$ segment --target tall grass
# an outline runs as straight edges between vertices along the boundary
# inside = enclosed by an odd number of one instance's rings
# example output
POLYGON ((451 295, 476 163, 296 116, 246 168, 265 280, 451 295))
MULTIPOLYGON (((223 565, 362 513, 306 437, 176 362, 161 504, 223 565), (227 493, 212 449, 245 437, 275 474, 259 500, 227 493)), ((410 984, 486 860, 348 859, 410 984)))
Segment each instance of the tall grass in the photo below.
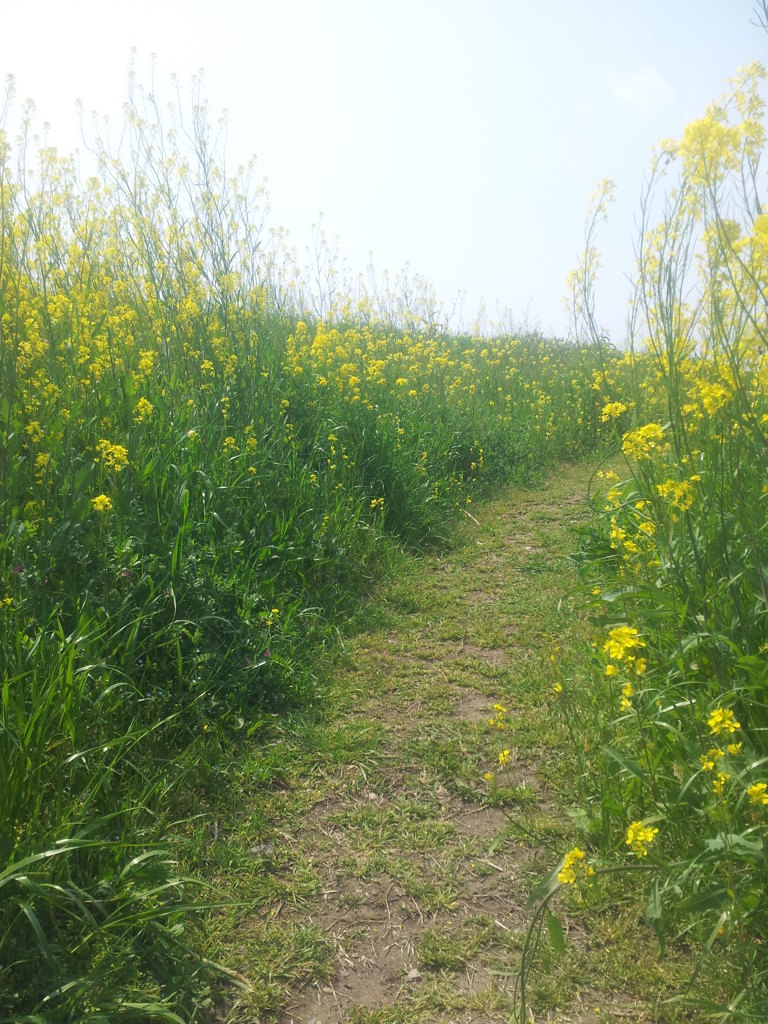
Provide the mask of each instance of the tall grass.
POLYGON ((217 898, 176 869, 174 807, 184 805, 179 788, 196 786, 231 728, 258 726, 259 714, 311 699, 313 654, 368 584, 388 542, 417 546, 445 541, 458 512, 489 482, 535 474, 545 461, 578 455, 601 439, 600 383, 616 356, 531 335, 514 340, 446 336, 427 286, 373 297, 311 293, 264 224, 262 198, 247 169, 228 175, 203 103, 164 124, 153 100, 133 86, 121 146, 94 140, 99 173, 82 182, 73 161, 36 142, 28 120, 14 148, 0 133, 0 638, 2 644, 0 738, 0 1020, 195 1020, 208 1011, 213 974, 200 956, 193 909, 217 898))
MULTIPOLYGON (((764 106, 758 90, 765 71, 756 64, 738 75, 727 94, 687 127, 680 140, 663 142, 653 166, 642 210, 629 389, 606 391, 605 420, 615 426, 617 466, 600 474, 596 521, 585 535, 580 557, 598 624, 593 656, 601 681, 587 701, 573 687, 560 690, 562 711, 586 741, 578 755, 584 771, 585 842, 605 857, 618 850, 651 873, 646 921, 660 937, 684 934, 695 941, 701 957, 686 997, 697 1002, 696 980, 707 954, 718 955, 723 979, 721 998, 700 1004, 701 1019, 765 1021, 768 1010, 768 857, 768 539, 766 520, 768 493, 768 328, 768 217, 762 211, 759 162, 765 145, 764 106)), ((590 296, 586 260, 579 273, 583 295, 590 296)), ((574 882, 574 878, 561 866, 560 882, 574 882)))

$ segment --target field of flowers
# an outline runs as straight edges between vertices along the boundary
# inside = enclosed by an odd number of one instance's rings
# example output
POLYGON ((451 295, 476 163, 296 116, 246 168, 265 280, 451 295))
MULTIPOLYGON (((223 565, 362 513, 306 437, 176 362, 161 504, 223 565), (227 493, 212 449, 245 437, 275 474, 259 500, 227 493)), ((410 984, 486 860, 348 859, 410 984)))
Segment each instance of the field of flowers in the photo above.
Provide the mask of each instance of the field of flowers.
POLYGON ((733 983, 723 1006, 700 1007, 718 1019, 765 1020, 768 941, 768 562, 765 531, 768 489, 768 218, 760 206, 758 164, 765 142, 757 65, 677 141, 662 145, 644 204, 631 349, 622 355, 607 344, 594 323, 592 243, 573 279, 573 307, 585 341, 568 343, 538 337, 457 337, 440 330, 428 302, 385 309, 369 299, 344 297, 320 316, 264 234, 258 198, 246 170, 228 178, 200 107, 185 142, 148 108, 131 107, 120 148, 97 144, 98 174, 81 181, 74 162, 35 142, 29 129, 14 145, 0 138, 0 1020, 188 1020, 213 968, 200 958, 195 909, 216 900, 200 879, 179 874, 174 838, 189 825, 189 806, 226 759, 232 736, 255 735, 269 714, 313 701, 313 656, 357 605, 394 544, 413 549, 446 542, 457 519, 492 483, 529 479, 549 462, 586 455, 613 440, 610 461, 597 477, 596 515, 578 554, 595 631, 589 684, 562 673, 552 698, 575 738, 583 832, 541 891, 541 917, 559 934, 549 903, 557 888, 580 887, 586 900, 604 872, 637 871, 650 880, 646 920, 660 937, 685 935, 704 955, 718 951, 733 983))
POLYGON ((456 517, 484 484, 534 475, 544 463, 592 450, 608 429, 601 419, 605 373, 620 358, 605 347, 550 342, 534 335, 518 339, 449 337, 430 327, 375 318, 360 301, 323 320, 308 315, 261 246, 257 200, 245 171, 229 180, 217 161, 201 109, 195 113, 193 145, 183 152, 174 133, 134 108, 126 125, 123 151, 99 147, 99 174, 81 182, 73 162, 34 142, 30 130, 13 146, 0 134, 0 642, 2 653, 0 747, 0 1020, 180 1019, 206 984, 188 905, 208 900, 199 880, 180 878, 173 853, 177 809, 224 758, 229 735, 258 730, 265 714, 312 699, 312 658, 369 583, 389 542, 413 547, 444 542, 456 517))

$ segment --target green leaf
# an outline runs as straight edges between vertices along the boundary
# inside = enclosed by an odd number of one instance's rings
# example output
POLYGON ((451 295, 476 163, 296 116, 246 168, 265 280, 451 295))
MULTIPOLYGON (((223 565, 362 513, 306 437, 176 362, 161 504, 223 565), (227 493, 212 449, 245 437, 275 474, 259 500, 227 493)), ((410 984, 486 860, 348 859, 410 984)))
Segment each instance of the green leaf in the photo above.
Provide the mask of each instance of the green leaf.
MULTIPOLYGON (((764 847, 762 838, 751 840, 740 834, 732 833, 728 834, 721 834, 706 840, 706 845, 710 851, 716 852, 727 850, 733 854, 748 854, 761 855, 764 847)), ((750 861, 754 859, 745 855, 744 859, 750 861)))
POLYGON ((645 921, 649 926, 654 927, 654 923, 662 917, 663 909, 658 881, 655 881, 651 890, 645 912, 645 921))
POLYGON ((665 949, 663 921, 663 905, 658 881, 655 880, 650 892, 644 915, 646 923, 656 934, 659 944, 659 959, 663 958, 665 949))
POLYGON ((646 779, 646 774, 637 762, 627 758, 608 746, 602 746, 602 752, 610 758, 614 760, 631 775, 641 780, 646 779))
POLYGON ((547 907, 545 912, 548 935, 553 949, 559 957, 565 952, 565 938, 564 933, 560 919, 547 907))
POLYGON ((731 904, 730 892, 722 885, 717 884, 706 890, 701 891, 681 901, 679 905, 684 912, 695 914, 718 909, 731 904))
POLYGON ((558 875, 563 866, 563 859, 557 865, 549 874, 549 875, 531 890, 527 903, 529 907, 541 902, 548 898, 559 886, 558 875))

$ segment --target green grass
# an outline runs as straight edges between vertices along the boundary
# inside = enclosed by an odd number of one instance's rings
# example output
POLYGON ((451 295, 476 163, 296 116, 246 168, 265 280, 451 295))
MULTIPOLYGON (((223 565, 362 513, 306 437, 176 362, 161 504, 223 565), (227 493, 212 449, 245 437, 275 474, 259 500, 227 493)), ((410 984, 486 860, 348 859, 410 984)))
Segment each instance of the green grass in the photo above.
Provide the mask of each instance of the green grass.
MULTIPOLYGON (((537 492, 507 491, 476 509, 481 526, 467 521, 453 551, 400 558, 393 575, 379 585, 370 608, 370 631, 355 629, 342 648, 318 666, 324 701, 267 748, 270 758, 283 760, 279 802, 266 787, 254 789, 247 755, 242 761, 231 828, 251 836, 247 822, 264 822, 264 842, 276 845, 270 861, 273 889, 265 888, 257 863, 250 880, 238 877, 237 893, 256 904, 252 921, 235 910, 220 917, 215 955, 233 968, 244 960, 254 930, 278 907, 278 923, 313 922, 336 943, 334 989, 349 1020, 417 1022, 470 1019, 483 1012, 491 1020, 509 1020, 516 1005, 521 952, 531 913, 528 895, 580 836, 578 819, 569 814, 579 800, 578 765, 552 689, 563 668, 549 657, 554 644, 566 653, 570 672, 587 674, 591 625, 573 602, 574 572, 559 555, 586 514, 585 504, 567 504, 572 495, 584 494, 587 470, 564 467, 537 492), (466 595, 491 587, 489 567, 498 567, 492 616, 466 616, 466 595), (364 958, 380 959, 374 976, 389 979, 376 1006, 366 1004, 364 958), (552 554, 544 587, 525 567, 534 541, 552 554), (340 970, 350 957, 363 989, 346 997, 340 970), (506 730, 491 729, 487 721, 498 701, 508 708, 506 730), (506 658, 488 676, 483 658, 502 648, 506 658), (483 775, 486 769, 500 772, 497 797, 483 775), (496 764, 500 748, 515 752, 505 769, 496 764), (412 966, 421 973, 421 981, 406 981, 412 966), (518 544, 508 544, 512 522, 518 544), (389 943, 403 955, 393 962, 389 943), (542 506, 549 509, 542 533, 542 506)), ((528 1000, 537 1017, 548 1012, 574 1013, 585 1001, 606 1020, 655 1020, 659 1001, 679 993, 696 964, 683 939, 660 961, 654 934, 643 922, 644 886, 608 875, 583 903, 566 890, 556 906, 569 934, 563 954, 542 940, 529 977, 528 1000)), ((300 1003, 307 1019, 318 1009, 326 967, 317 972, 318 995, 301 970, 298 948, 294 970, 263 1002, 258 983, 230 1019, 255 1022, 271 1005, 300 1003)), ((696 1011, 665 1006, 664 1020, 697 1021, 696 1011)), ((705 970, 700 990, 715 995, 720 980, 705 970)))

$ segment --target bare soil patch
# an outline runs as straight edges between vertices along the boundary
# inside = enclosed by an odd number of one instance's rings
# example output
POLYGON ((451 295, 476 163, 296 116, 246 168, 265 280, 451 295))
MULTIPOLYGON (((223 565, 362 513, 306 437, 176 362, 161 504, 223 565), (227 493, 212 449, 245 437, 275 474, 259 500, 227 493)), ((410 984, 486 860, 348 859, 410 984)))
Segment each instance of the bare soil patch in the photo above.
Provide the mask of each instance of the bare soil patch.
POLYGON ((471 723, 487 722, 493 713, 492 704, 487 695, 474 691, 459 693, 456 700, 453 704, 453 712, 456 717, 471 723))
POLYGON ((476 658, 489 664, 498 667, 503 667, 510 663, 510 656, 508 651, 502 648, 497 647, 491 648, 485 648, 470 644, 463 644, 456 653, 460 656, 468 656, 476 658))
POLYGON ((471 605, 487 605, 494 604, 498 599, 497 595, 492 594, 485 590, 475 590, 464 595, 464 600, 471 605))

